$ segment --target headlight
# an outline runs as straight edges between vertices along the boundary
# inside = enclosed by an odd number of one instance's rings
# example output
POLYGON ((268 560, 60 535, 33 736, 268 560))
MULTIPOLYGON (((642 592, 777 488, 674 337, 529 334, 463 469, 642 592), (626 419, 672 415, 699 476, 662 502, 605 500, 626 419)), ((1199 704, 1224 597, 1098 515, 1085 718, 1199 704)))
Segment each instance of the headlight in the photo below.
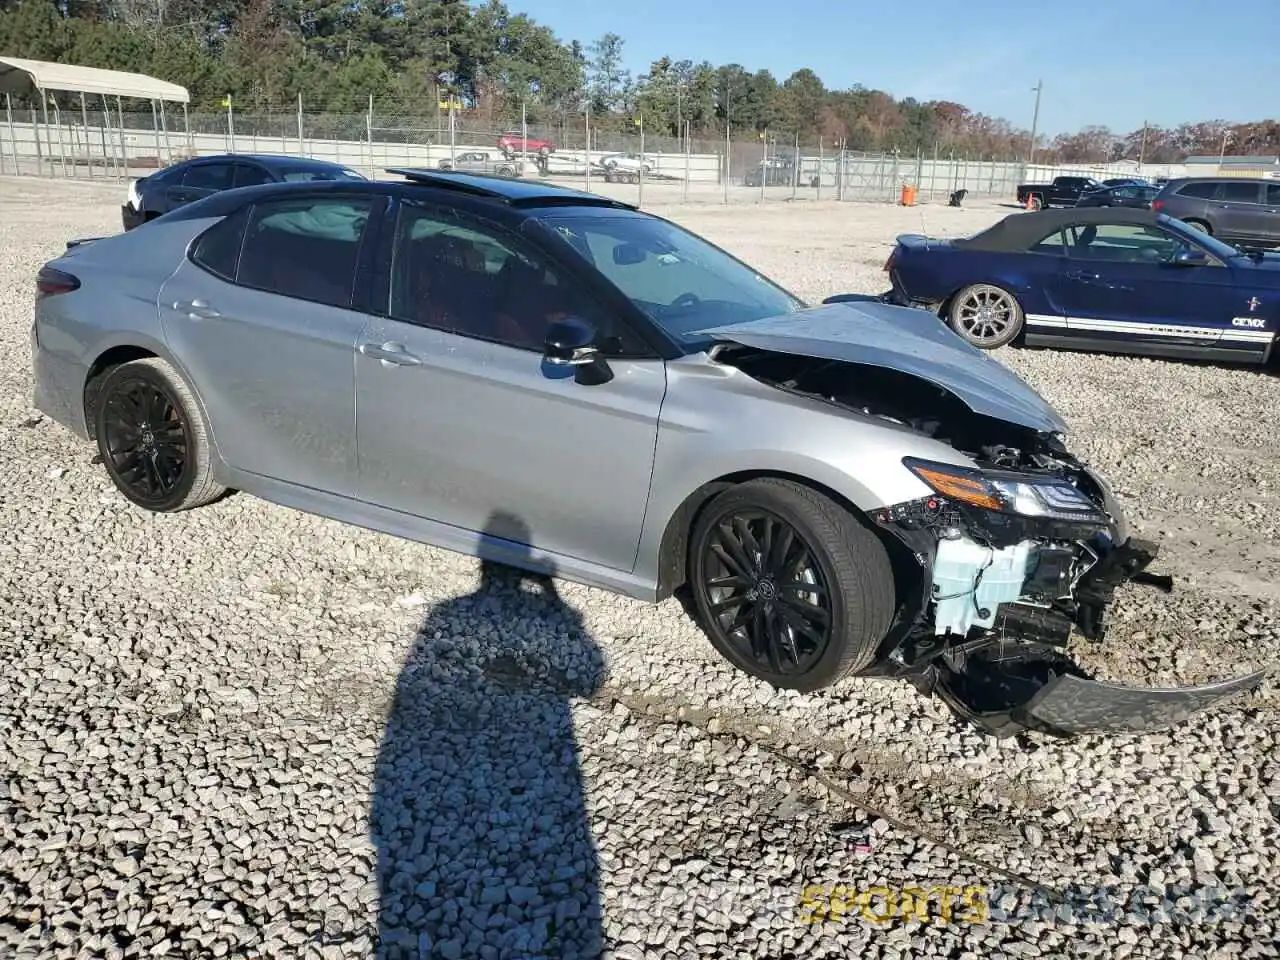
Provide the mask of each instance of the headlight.
POLYGON ((1108 516, 1081 491, 1065 479, 1003 472, 985 472, 955 465, 905 458, 902 464, 938 495, 953 501, 988 510, 1016 515, 1086 523, 1108 522, 1108 516))

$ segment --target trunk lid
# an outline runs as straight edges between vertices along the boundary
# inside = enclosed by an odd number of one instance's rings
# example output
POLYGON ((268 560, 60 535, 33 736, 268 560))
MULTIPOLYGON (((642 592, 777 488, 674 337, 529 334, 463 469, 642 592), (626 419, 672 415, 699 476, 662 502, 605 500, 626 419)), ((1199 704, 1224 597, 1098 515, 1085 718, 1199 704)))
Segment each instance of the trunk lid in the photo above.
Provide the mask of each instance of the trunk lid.
POLYGON ((974 412, 1041 432, 1066 433, 1066 424, 1049 403, 1012 371, 966 342, 927 311, 875 301, 826 304, 783 315, 701 330, 698 334, 710 340, 735 343, 759 350, 881 367, 913 375, 952 393, 974 412))

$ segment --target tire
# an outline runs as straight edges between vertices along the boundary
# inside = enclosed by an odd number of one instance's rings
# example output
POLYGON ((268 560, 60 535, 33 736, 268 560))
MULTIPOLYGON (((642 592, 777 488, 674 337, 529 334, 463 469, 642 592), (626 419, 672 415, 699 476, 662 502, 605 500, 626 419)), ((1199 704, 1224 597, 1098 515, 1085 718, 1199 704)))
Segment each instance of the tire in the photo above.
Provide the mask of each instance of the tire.
POLYGON ((496 172, 499 176, 509 177, 514 175, 514 170, 511 166, 499 166, 496 172))
POLYGON ((1031 203, 1031 211, 1036 212, 1046 208, 1042 197, 1038 195, 1032 194, 1029 199, 1031 203))
POLYGON ((970 345, 983 350, 992 350, 1010 343, 1021 334, 1025 324, 1025 315, 1015 296, 1004 288, 990 284, 974 284, 963 289, 952 299, 947 312, 947 324, 970 345), (975 327, 989 332, 985 335, 972 333, 975 327))
POLYGON ((153 512, 176 512, 208 504, 226 491, 212 476, 212 454, 206 422, 192 391, 170 364, 159 358, 150 357, 125 363, 110 370, 105 376, 94 403, 92 422, 103 466, 118 490, 135 505, 153 512), (150 440, 152 470, 145 469, 146 453, 129 457, 124 451, 139 419, 142 441, 150 440), (171 478, 160 474, 162 457, 170 462, 181 460, 171 478), (155 416, 173 423, 162 435, 151 422, 155 416), (129 460, 137 460, 137 466, 129 467, 129 460))
POLYGON ((1211 236, 1213 235, 1213 230, 1207 222, 1196 219, 1189 219, 1184 221, 1187 225, 1192 227, 1211 236))
POLYGON ((870 664, 893 619, 897 599, 890 559, 882 542, 849 511, 818 492, 788 480, 765 478, 744 483, 718 494, 698 516, 690 540, 689 577, 697 619, 716 651, 741 671, 777 687, 807 692, 823 688, 870 664), (726 546, 737 521, 746 522, 762 537, 766 521, 773 524, 774 564, 758 564, 750 578, 735 575, 733 563, 754 562, 739 540, 735 553, 726 546), (822 617, 804 611, 825 611, 826 630, 819 629, 822 617), (747 627, 759 631, 760 643, 753 643, 747 627), (783 576, 793 585, 789 590, 774 581, 783 576), (750 610, 752 615, 742 627, 734 623, 750 610), (817 604, 799 599, 806 592, 817 604))

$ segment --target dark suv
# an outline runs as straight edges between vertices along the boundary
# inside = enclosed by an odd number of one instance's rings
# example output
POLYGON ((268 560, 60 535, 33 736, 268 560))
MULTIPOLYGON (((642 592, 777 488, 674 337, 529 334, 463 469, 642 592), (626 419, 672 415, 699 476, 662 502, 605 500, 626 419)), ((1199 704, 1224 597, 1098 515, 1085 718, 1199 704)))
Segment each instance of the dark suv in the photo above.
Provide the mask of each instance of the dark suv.
POLYGON ((1165 184, 1151 205, 1153 210, 1178 219, 1228 242, 1262 246, 1280 246, 1280 182, 1256 177, 1199 177, 1175 179, 1165 184))

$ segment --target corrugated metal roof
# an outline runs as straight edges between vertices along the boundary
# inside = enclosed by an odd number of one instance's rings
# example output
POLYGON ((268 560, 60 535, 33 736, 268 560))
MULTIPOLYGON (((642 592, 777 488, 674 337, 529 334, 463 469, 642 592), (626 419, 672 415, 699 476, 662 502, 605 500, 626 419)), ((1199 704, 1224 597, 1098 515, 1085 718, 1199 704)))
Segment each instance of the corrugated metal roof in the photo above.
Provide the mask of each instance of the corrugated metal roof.
POLYGON ((186 103, 191 99, 185 87, 140 74, 96 68, 7 57, 0 57, 0 92, 27 93, 33 88, 49 91, 62 91, 186 103))

